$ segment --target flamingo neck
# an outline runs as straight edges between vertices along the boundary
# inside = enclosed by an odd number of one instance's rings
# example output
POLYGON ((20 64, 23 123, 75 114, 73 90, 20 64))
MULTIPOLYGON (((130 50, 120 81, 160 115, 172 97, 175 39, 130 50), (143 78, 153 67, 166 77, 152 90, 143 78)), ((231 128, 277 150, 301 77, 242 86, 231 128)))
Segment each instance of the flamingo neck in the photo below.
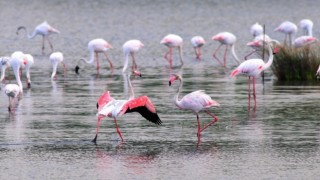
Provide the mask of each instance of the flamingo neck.
POLYGON ((180 80, 180 83, 175 96, 174 99, 175 105, 179 107, 182 107, 180 106, 181 102, 179 99, 180 90, 181 90, 183 82, 182 79, 178 79, 180 80))
POLYGON ((54 63, 53 65, 53 69, 51 77, 51 79, 55 79, 54 78, 56 74, 57 68, 58 63, 54 63))
POLYGON ((269 54, 269 58, 267 62, 264 66, 263 70, 264 70, 270 67, 273 62, 273 58, 274 58, 273 52, 270 44, 268 42, 267 46, 268 45, 269 54))
POLYGON ((179 50, 179 54, 181 65, 183 65, 182 51, 182 46, 181 44, 178 48, 179 50))
POLYGON ((232 44, 231 49, 232 55, 234 59, 236 62, 236 63, 240 64, 240 61, 235 52, 235 46, 236 45, 232 44))
POLYGON ((20 73, 19 75, 20 71, 19 73, 20 67, 16 67, 14 68, 13 68, 16 80, 18 85, 20 89, 20 92, 23 93, 23 88, 22 83, 20 77, 20 73))
POLYGON ((134 92, 132 84, 130 78, 130 74, 128 74, 128 78, 129 90, 130 95, 129 96, 129 100, 135 99, 134 98, 134 92))
POLYGON ((88 64, 92 64, 94 61, 94 57, 95 53, 94 50, 90 50, 90 60, 84 59, 86 58, 82 58, 79 60, 81 60, 88 64))
POLYGON ((125 59, 123 68, 122 72, 124 73, 126 70, 128 66, 129 57, 129 53, 125 53, 125 59))
POLYGON ((309 26, 307 30, 307 32, 308 36, 312 36, 313 32, 312 34, 312 27, 309 26))

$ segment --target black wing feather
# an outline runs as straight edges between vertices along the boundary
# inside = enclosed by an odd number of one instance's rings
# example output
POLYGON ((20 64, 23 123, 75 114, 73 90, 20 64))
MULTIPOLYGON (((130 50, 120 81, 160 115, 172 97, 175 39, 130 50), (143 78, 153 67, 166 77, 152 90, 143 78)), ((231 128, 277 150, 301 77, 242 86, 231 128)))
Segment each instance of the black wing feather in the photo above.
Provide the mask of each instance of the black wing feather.
POLYGON ((125 113, 137 112, 141 114, 145 119, 149 120, 149 121, 158 125, 161 125, 162 122, 159 117, 157 113, 154 113, 150 111, 144 106, 138 106, 140 107, 132 108, 133 109, 128 108, 125 113))

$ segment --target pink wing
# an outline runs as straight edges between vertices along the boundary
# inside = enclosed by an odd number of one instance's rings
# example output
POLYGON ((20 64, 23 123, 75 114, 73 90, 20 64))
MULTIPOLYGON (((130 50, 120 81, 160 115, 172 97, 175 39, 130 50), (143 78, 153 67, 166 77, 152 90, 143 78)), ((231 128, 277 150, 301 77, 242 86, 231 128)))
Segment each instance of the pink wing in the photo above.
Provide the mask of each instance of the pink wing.
POLYGON ((109 102, 115 99, 110 96, 110 92, 108 91, 106 92, 104 92, 99 98, 97 104, 97 108, 99 112, 101 108, 109 102))
POLYGON ((150 100, 147 96, 141 96, 139 97, 138 97, 128 101, 122 108, 121 112, 119 113, 119 117, 120 116, 126 113, 136 112, 140 113, 143 117, 151 122, 152 122, 159 125, 162 123, 153 105, 150 100))

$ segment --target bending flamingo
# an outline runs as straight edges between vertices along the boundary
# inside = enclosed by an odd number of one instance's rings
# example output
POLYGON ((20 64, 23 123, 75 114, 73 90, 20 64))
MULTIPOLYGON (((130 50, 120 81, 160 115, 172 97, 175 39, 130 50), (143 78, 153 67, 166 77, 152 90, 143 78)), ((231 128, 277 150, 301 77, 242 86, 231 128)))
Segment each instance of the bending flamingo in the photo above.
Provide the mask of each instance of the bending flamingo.
POLYGON ((240 62, 235 52, 235 48, 236 36, 229 32, 220 32, 212 37, 213 40, 221 42, 220 43, 220 44, 213 54, 213 58, 215 58, 222 66, 226 67, 226 57, 227 51, 229 46, 231 46, 231 51, 235 61, 238 64, 240 64, 240 62), (222 63, 216 55, 218 51, 224 44, 226 47, 224 54, 223 63, 222 63))
POLYGON ((269 68, 271 65, 273 61, 273 57, 274 52, 272 50, 271 46, 269 42, 266 42, 267 46, 268 46, 269 58, 266 64, 263 60, 264 59, 250 59, 243 62, 236 68, 232 71, 231 76, 232 77, 233 77, 239 74, 244 74, 249 77, 248 82, 248 94, 249 106, 250 104, 250 88, 251 80, 252 78, 253 94, 255 105, 254 107, 256 107, 256 101, 255 82, 255 77, 256 77, 263 71, 269 68))
POLYGON ((66 71, 66 67, 64 61, 63 63, 64 58, 63 60, 63 54, 60 52, 55 52, 51 54, 49 58, 51 62, 53 68, 51 78, 52 81, 56 76, 56 73, 58 64, 61 63, 63 66, 64 74, 65 76, 66 71))
POLYGON ((177 92, 174 98, 174 102, 176 106, 180 109, 189 110, 193 111, 196 115, 197 116, 198 128, 197 134, 198 138, 198 145, 200 142, 201 132, 213 124, 218 121, 218 118, 207 110, 211 107, 217 107, 221 105, 217 102, 211 99, 212 98, 208 95, 202 90, 195 91, 188 94, 179 100, 179 96, 181 88, 182 88, 183 80, 181 76, 176 74, 173 74, 170 78, 169 83, 169 87, 175 80, 179 80, 180 82, 177 92), (202 128, 201 129, 200 121, 198 113, 203 110, 212 117, 213 117, 213 121, 209 123, 202 128))
POLYGON ((7 95, 9 99, 9 103, 8 110, 10 113, 16 106, 16 102, 17 102, 21 92, 20 91, 20 87, 16 84, 7 84, 4 89, 5 94, 7 95))
POLYGON ((102 118, 106 117, 110 117, 114 119, 114 122, 116 126, 117 133, 118 133, 123 143, 124 140, 118 126, 116 117, 121 117, 121 116, 127 113, 136 112, 140 113, 143 117, 151 122, 159 125, 162 123, 158 115, 154 106, 151 102, 149 98, 146 96, 142 96, 135 98, 134 97, 134 93, 132 85, 130 80, 130 76, 129 75, 128 80, 130 91, 130 96, 128 100, 116 100, 110 96, 109 90, 101 95, 98 100, 97 105, 98 111, 97 115, 98 117, 96 129, 96 133, 95 138, 91 141, 96 144, 97 138, 99 131, 100 122, 102 118))
POLYGON ((29 35, 28 31, 25 26, 19 26, 17 29, 16 34, 18 35, 20 30, 23 29, 27 32, 27 35, 29 39, 33 39, 36 35, 41 35, 43 39, 42 44, 42 53, 44 53, 44 49, 45 49, 44 43, 45 39, 47 40, 50 46, 52 52, 53 50, 53 46, 49 38, 49 35, 53 34, 57 34, 61 33, 59 31, 48 24, 47 21, 44 21, 44 22, 40 24, 34 29, 33 33, 29 35))
POLYGON ((250 28, 250 33, 254 36, 252 37, 256 37, 263 34, 263 27, 258 23, 253 24, 250 28))
POLYGON ((262 59, 263 55, 263 53, 265 50, 267 54, 268 52, 268 48, 265 47, 263 41, 268 42, 269 42, 273 49, 276 45, 280 45, 280 42, 274 39, 271 39, 268 35, 264 34, 258 36, 257 36, 256 36, 253 41, 250 42, 246 45, 254 49, 255 50, 251 52, 244 57, 245 61, 251 55, 256 52, 262 59))
MULTIPOLYGON (((108 57, 107 52, 108 50, 113 48, 106 40, 99 38, 98 39, 94 39, 89 42, 88 45, 88 49, 90 53, 90 60, 83 58, 79 59, 89 64, 93 63, 94 61, 94 56, 96 56, 96 68, 99 75, 99 70, 100 66, 99 64, 98 53, 103 53, 108 61, 110 65, 110 67, 113 73, 113 65, 111 61, 108 57)), ((77 75, 80 68, 80 67, 77 65, 75 68, 75 73, 76 71, 77 75)))
POLYGON ((0 57, 1 74, 0 82, 1 80, 1 82, 3 81, 5 77, 5 73, 6 69, 11 67, 10 64, 10 60, 11 58, 7 56, 3 56, 5 57, 0 57))
POLYGON ((140 40, 129 40, 123 44, 123 50, 125 57, 124 66, 122 72, 124 73, 126 70, 128 66, 129 60, 129 55, 131 55, 132 59, 132 70, 134 74, 139 74, 141 73, 137 71, 137 65, 135 60, 135 56, 136 52, 137 52, 144 46, 141 42, 140 40))
POLYGON ((293 43, 293 38, 295 37, 293 37, 297 32, 297 26, 293 23, 289 21, 286 21, 282 23, 273 31, 277 31, 285 34, 284 44, 286 45, 287 41, 287 37, 289 37, 289 45, 290 47, 293 43))
POLYGON ((169 49, 169 51, 165 54, 164 58, 169 62, 170 66, 171 68, 172 66, 172 49, 174 48, 178 48, 181 65, 183 65, 182 50, 182 46, 183 40, 180 36, 173 34, 167 34, 160 42, 160 43, 166 45, 169 49), (168 56, 168 55, 170 55, 169 59, 168 56))
POLYGON ((303 31, 303 35, 309 36, 313 36, 312 29, 313 31, 313 22, 309 19, 304 19, 300 21, 299 25, 300 27, 303 31))
POLYGON ((191 38, 191 41, 192 45, 194 48, 196 56, 196 59, 200 60, 201 52, 201 50, 200 52, 202 46, 206 43, 203 37, 199 36, 195 36, 191 38))

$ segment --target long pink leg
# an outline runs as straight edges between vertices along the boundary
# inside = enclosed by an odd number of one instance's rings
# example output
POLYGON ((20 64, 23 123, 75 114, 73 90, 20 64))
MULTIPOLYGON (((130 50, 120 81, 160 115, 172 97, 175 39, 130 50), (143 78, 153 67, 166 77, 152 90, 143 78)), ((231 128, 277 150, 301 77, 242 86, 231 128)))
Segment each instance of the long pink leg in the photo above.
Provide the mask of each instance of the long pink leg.
POLYGON ((45 40, 45 36, 41 36, 43 37, 42 40, 43 38, 42 45, 42 54, 44 54, 45 45, 44 47, 45 40))
POLYGON ((116 126, 117 133, 118 133, 123 143, 123 141, 124 141, 121 133, 118 127, 118 125, 116 119, 117 118, 114 118, 114 122, 116 126))
POLYGON ((254 112, 256 109, 256 96, 255 83, 255 77, 252 77, 253 81, 253 90, 254 104, 254 112))
POLYGON ((226 58, 228 49, 228 45, 227 44, 225 49, 224 56, 224 67, 226 67, 226 58))
POLYGON ((95 138, 91 141, 94 142, 96 145, 97 135, 98 137, 100 123, 102 118, 107 117, 103 115, 99 115, 98 118, 96 128, 96 133, 95 138))
POLYGON ((46 38, 50 46, 52 53, 53 51, 53 46, 48 36, 46 36, 46 38))
POLYGON ((98 53, 95 53, 96 59, 96 64, 97 68, 96 66, 97 72, 99 74, 100 65, 99 64, 98 53))
POLYGON ((256 50, 255 50, 251 52, 244 57, 244 58, 246 61, 248 57, 254 53, 258 51, 256 50))
POLYGON ((132 51, 131 53, 133 65, 132 64, 132 69, 133 73, 137 68, 137 65, 135 59, 135 55, 132 51))
POLYGON ((109 63, 110 69, 112 69, 112 72, 114 68, 113 65, 106 52, 104 52, 104 54, 106 58, 109 63))
POLYGON ((251 97, 250 93, 251 89, 250 91, 251 78, 252 77, 248 76, 248 112, 250 109, 250 99, 251 97))
POLYGON ((201 134, 201 130, 200 126, 201 128, 200 120, 198 114, 199 113, 196 113, 198 126, 198 130, 197 134, 198 140, 198 145, 200 142, 201 134))
POLYGON ((221 65, 223 66, 223 64, 218 58, 216 55, 219 49, 221 48, 222 44, 220 44, 213 54, 213 56, 212 54, 213 58, 217 60, 220 64, 221 65))
POLYGON ((218 118, 213 114, 208 111, 205 112, 210 115, 210 116, 214 118, 214 120, 213 121, 209 123, 204 127, 200 130, 201 132, 205 130, 207 128, 213 124, 218 121, 218 118))

